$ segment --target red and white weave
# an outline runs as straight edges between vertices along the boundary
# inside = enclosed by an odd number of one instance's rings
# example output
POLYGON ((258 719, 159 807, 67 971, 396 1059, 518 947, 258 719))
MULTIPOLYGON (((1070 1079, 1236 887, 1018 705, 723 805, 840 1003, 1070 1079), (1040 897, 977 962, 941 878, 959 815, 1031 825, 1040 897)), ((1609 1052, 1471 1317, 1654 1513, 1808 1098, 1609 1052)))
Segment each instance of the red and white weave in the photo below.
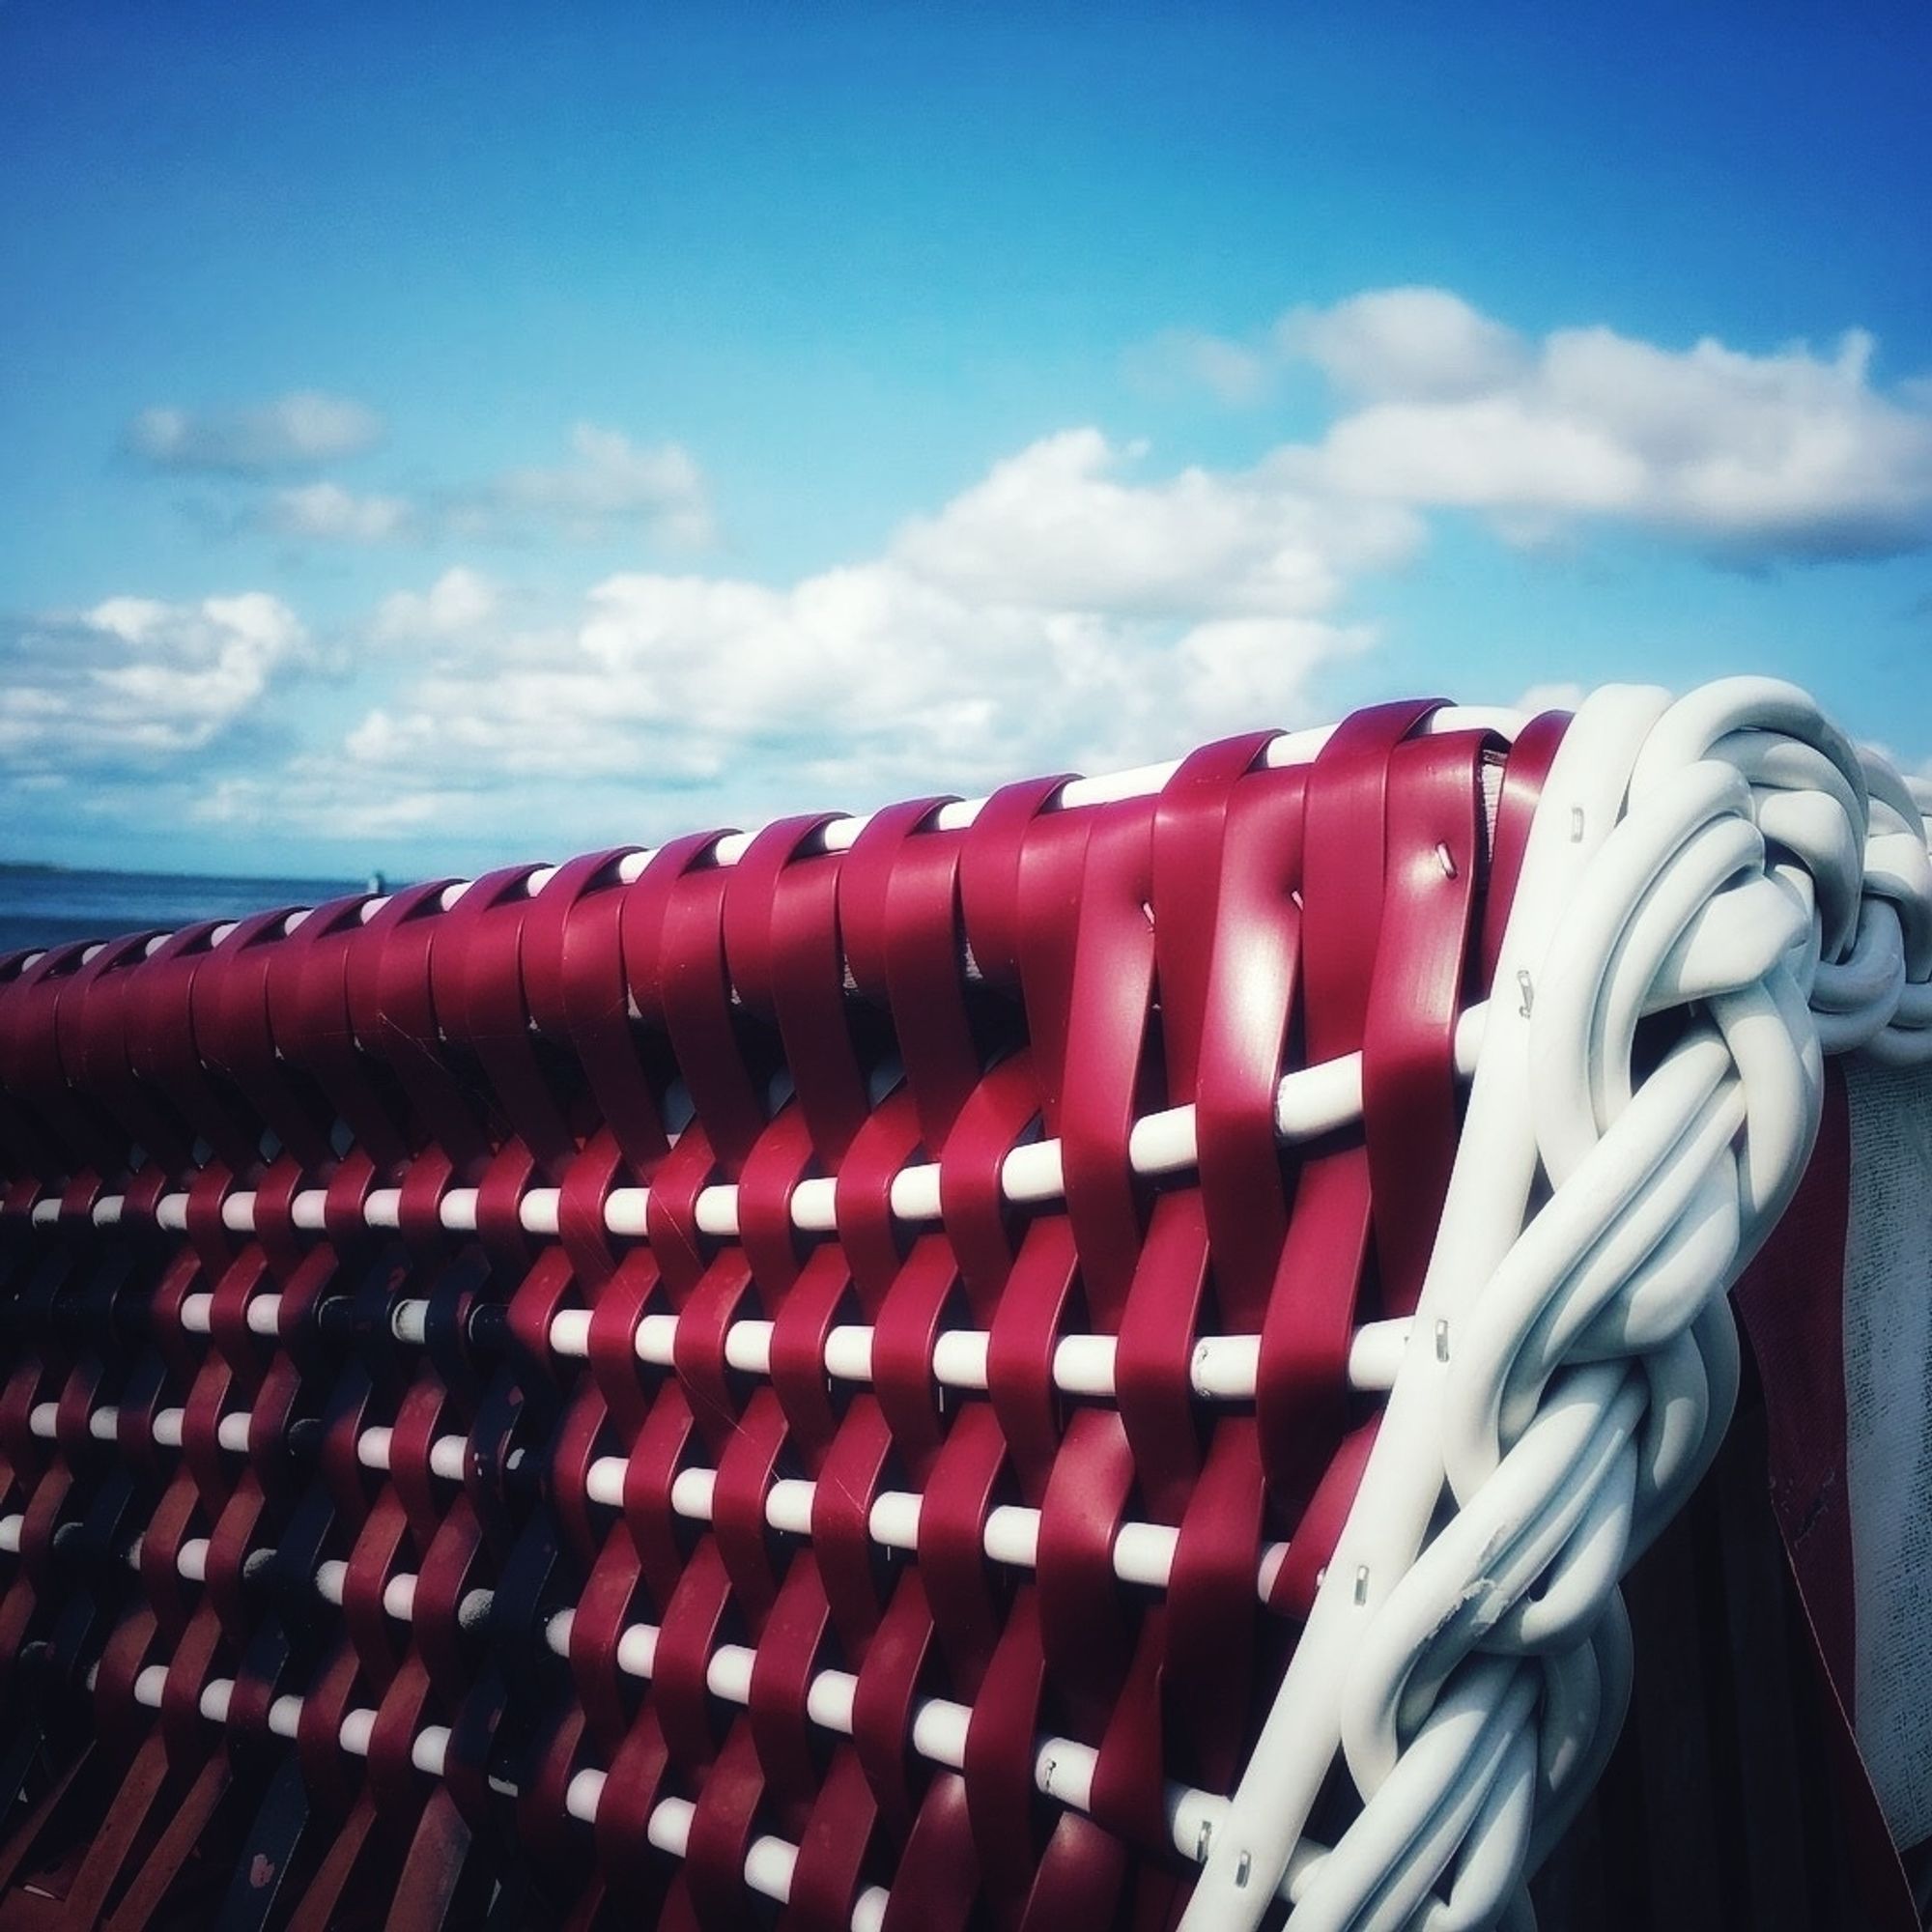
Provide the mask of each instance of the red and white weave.
POLYGON ((1256 733, 1119 781, 1027 781, 975 807, 935 799, 635 850, 0 961, 0 1926, 634 1925, 815 1928, 1117 1925, 1477 1926, 1524 1917, 1524 1882, 1603 1764, 1629 1687, 1615 1579, 1708 1463, 1729 1409, 1725 1289, 1776 1221, 1810 1151, 1818 1042, 1913 1057, 1932 1005, 1932 869, 1903 791, 1756 685, 1702 711, 1615 693, 1567 723, 1399 703, 1313 734, 1256 733), (1690 827, 1637 852, 1660 799, 1690 827), (1529 1283, 1535 1243, 1566 1258, 1529 1283))

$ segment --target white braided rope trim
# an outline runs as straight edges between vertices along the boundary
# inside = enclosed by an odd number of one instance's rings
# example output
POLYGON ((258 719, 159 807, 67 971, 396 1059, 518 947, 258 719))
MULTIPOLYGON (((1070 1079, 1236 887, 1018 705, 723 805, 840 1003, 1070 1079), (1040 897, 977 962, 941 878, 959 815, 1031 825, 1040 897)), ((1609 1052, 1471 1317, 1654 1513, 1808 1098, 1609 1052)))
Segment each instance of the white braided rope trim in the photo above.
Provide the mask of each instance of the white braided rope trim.
POLYGON ((1630 1641, 1617 1580, 1688 1495, 1715 1454, 1736 1399, 1739 1347, 1725 1293, 1780 1215, 1807 1162, 1821 1115, 1823 1053, 1862 1050, 1893 1065, 1932 1063, 1932 869, 1919 805, 1895 771, 1853 747, 1803 692, 1770 679, 1730 679, 1673 702, 1658 689, 1610 687, 1586 701, 1564 739, 1539 806, 1506 937, 1455 1171, 1422 1299, 1360 1491, 1255 1754, 1213 1838, 1184 1925, 1251 1928, 1283 1888, 1295 1932, 1385 1932, 1533 1925, 1524 1883, 1601 1773, 1628 1704, 1630 1641), (1364 1804, 1327 1855, 1295 1854, 1338 1748, 1364 1804), (1647 1072, 1633 1064, 1639 1020, 1680 1010, 1677 1039, 1647 1072))

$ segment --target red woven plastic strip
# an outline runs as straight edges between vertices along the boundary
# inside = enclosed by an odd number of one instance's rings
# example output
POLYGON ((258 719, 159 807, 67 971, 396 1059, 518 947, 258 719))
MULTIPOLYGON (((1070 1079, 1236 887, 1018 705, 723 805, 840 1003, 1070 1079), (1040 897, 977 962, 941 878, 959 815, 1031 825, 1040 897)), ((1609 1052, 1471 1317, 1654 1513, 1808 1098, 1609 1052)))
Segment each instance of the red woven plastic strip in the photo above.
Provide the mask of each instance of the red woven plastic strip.
POLYGON ((250 922, 0 961, 0 1926, 740 1926, 781 1907, 785 1928, 1165 1925, 1185 1903, 1193 1861, 1173 1828, 1175 1790, 1232 1791, 1352 1495, 1402 1322, 1415 1303, 1458 1133, 1457 1022, 1482 997, 1556 719, 1506 746, 1410 702, 1350 719, 1310 763, 1270 768, 1267 732, 1206 747, 1150 795, 1068 805, 1056 779, 1008 787, 972 815, 917 800, 828 838, 825 815, 788 820, 721 851, 723 834, 250 922), (1295 1127, 1283 1079, 1353 1056, 1362 1102, 1295 1127))

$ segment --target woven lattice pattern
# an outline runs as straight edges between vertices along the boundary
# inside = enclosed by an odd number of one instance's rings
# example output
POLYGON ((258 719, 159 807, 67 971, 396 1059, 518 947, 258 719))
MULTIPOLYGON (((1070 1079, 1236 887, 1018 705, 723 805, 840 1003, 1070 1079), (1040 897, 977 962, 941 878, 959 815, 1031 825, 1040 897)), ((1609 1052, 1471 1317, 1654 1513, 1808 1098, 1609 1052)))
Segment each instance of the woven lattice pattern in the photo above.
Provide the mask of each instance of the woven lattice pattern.
POLYGON ((821 815, 478 880, 0 963, 0 1252, 6 1383, 0 1398, 0 1925, 501 1923, 942 1927, 1172 1922, 1269 1704, 1347 1510, 1422 1279, 1459 1137, 1458 1018, 1484 997, 1555 719, 1504 741, 1410 704, 1357 715, 1306 756, 1264 733, 1203 749, 1151 787, 1109 799, 1048 780, 1007 787, 975 811, 921 799, 854 823, 821 815))

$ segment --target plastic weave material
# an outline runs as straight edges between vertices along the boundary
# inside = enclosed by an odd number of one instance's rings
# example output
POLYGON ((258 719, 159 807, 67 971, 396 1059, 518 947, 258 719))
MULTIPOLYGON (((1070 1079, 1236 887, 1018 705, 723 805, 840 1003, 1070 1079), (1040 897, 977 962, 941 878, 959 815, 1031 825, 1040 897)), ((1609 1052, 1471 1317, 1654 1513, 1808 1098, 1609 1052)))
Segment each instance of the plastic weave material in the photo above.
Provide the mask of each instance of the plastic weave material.
POLYGON ((1264 769, 1264 733, 1199 751, 1154 795, 1059 809, 1055 779, 1007 787, 964 830, 937 830, 932 799, 876 813, 848 851, 822 849, 822 815, 775 824, 725 866, 710 834, 669 843, 627 881, 615 853, 490 874, 446 904, 440 883, 287 916, 0 962, 1 1514, 14 1525, 0 1563, 0 1925, 746 1924, 780 1909, 786 1928, 1162 1925, 1179 1915, 1194 1867, 1173 1842, 1172 1789, 1232 1790, 1352 1494, 1378 1405, 1350 1362, 1356 1330, 1412 1310, 1458 1138, 1455 1019, 1484 995, 1539 779, 1562 727, 1416 735, 1427 703, 1359 714, 1307 766, 1264 769), (1360 1054, 1361 1118, 1296 1146, 1276 1133, 1282 1075, 1360 1054), (1151 1179, 1129 1158, 1136 1122, 1191 1106, 1196 1164, 1151 1179), (1059 1142, 1065 1193, 1017 1205, 1001 1188, 1009 1155, 1041 1137, 1059 1142), (1252 1396, 1203 1398, 1194 1361, 1204 1337, 1247 1338, 1252 1396), (1069 1336, 1110 1344, 1111 1373, 1066 1387, 1058 1353, 1069 1336), (895 1211, 895 1177, 936 1166, 937 1216, 895 1211), (611 1232, 612 1192, 648 1187, 641 1237, 611 1232), (798 1226, 798 1189, 830 1181, 834 1229, 798 1226), (554 1233, 526 1227, 529 1190, 557 1189, 554 1233), (473 1236, 445 1225, 473 1189, 473 1236), (320 1231, 294 1204, 326 1189, 320 1231), (223 1210, 245 1188, 252 1233, 223 1210))

